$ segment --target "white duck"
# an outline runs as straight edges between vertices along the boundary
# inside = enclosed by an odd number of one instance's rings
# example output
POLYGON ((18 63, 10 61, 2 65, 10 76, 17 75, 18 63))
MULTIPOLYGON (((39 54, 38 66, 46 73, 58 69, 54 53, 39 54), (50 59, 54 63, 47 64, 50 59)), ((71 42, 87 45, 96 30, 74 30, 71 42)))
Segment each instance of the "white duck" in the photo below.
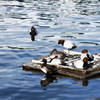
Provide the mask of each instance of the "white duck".
POLYGON ((88 61, 93 61, 94 59, 93 55, 89 52, 87 51, 89 50, 85 49, 82 51, 81 58, 82 59, 85 57, 89 58, 88 59, 88 61))
POLYGON ((55 56, 54 58, 50 60, 50 63, 56 65, 54 64, 59 65, 66 65, 66 62, 65 64, 64 60, 59 59, 58 56, 55 56))
POLYGON ((86 57, 84 57, 83 60, 78 60, 74 62, 73 63, 74 67, 81 69, 85 69, 89 68, 88 58, 86 57))
POLYGON ((72 41, 68 40, 64 41, 66 40, 60 40, 59 39, 58 44, 62 44, 62 46, 68 49, 68 54, 70 49, 71 50, 77 47, 72 41))

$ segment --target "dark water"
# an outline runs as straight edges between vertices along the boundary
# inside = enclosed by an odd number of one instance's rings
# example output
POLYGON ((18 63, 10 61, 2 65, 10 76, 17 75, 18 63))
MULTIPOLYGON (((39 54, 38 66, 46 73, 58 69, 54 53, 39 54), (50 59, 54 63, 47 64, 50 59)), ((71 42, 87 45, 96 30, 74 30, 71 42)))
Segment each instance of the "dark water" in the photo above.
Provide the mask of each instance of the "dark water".
POLYGON ((44 87, 42 80, 45 76, 44 74, 39 72, 33 71, 27 71, 23 70, 22 65, 25 62, 32 60, 32 59, 46 55, 52 51, 52 49, 57 48, 57 50, 65 49, 61 46, 57 46, 57 42, 59 39, 63 39, 67 40, 68 39, 74 42, 78 47, 75 51, 81 52, 86 47, 92 54, 99 53, 100 55, 100 0, 44 0, 0 0, 0 100, 36 100, 40 99, 47 100, 62 100, 60 99, 67 100, 100 100, 100 74, 96 77, 92 77, 92 79, 86 80, 79 80, 71 78, 72 77, 57 76, 57 79, 53 78, 54 79, 47 79, 48 83, 45 85, 48 85, 44 87), (29 34, 32 25, 37 29, 38 33, 39 34, 35 37, 35 41, 31 41, 31 37, 29 34))

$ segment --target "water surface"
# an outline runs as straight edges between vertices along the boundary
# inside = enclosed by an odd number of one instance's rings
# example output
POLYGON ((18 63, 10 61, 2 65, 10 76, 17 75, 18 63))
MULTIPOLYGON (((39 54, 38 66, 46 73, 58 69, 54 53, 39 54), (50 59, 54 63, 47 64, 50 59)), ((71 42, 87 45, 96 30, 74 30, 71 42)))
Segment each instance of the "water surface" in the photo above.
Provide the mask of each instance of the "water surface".
POLYGON ((100 88, 99 84, 100 82, 100 75, 87 80, 79 80, 71 78, 72 77, 57 76, 57 80, 56 78, 51 79, 47 79, 49 83, 46 86, 42 84, 42 80, 45 76, 43 73, 35 71, 27 71, 23 70, 22 65, 23 63, 31 60, 48 54, 55 48, 60 51, 60 50, 65 49, 61 46, 57 46, 58 39, 71 40, 79 47, 73 50, 80 52, 86 48, 93 54, 98 53, 100 54, 100 0, 43 0, 45 1, 37 0, 1 0, 0 3, 0 99, 5 100, 31 100, 35 99, 36 100, 40 99, 49 100, 59 100, 63 99, 74 100, 72 99, 79 100, 100 100, 100 92, 99 94, 100 88), (29 35, 32 25, 38 30, 38 34, 35 38, 35 42, 31 40, 31 36, 29 35))

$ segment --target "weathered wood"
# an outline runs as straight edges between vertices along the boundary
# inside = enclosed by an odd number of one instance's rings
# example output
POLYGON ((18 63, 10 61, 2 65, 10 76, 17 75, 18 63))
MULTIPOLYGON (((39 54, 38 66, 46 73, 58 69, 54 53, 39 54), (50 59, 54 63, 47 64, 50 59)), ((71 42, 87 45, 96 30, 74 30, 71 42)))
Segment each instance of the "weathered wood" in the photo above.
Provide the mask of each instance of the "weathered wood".
MULTIPOLYGON (((76 68, 68 66, 58 65, 54 65, 50 63, 47 63, 51 66, 55 66, 55 67, 58 71, 59 74, 69 76, 76 78, 84 79, 85 78, 95 75, 100 73, 100 56, 96 55, 92 55, 94 56, 94 58, 93 65, 94 63, 93 67, 86 70, 76 68)), ((23 68, 28 70, 32 70, 32 69, 36 70, 40 70, 41 72, 41 66, 43 62, 40 61, 44 58, 49 59, 49 55, 48 55, 34 59, 33 60, 29 62, 23 63, 23 68)), ((74 55, 81 55, 81 53, 79 52, 70 51, 70 52, 69 56, 74 55)), ((69 55, 66 53, 69 51, 66 50, 61 51, 67 54, 65 55, 69 55)), ((75 60, 72 56, 72 58, 70 57, 71 60, 75 60)))

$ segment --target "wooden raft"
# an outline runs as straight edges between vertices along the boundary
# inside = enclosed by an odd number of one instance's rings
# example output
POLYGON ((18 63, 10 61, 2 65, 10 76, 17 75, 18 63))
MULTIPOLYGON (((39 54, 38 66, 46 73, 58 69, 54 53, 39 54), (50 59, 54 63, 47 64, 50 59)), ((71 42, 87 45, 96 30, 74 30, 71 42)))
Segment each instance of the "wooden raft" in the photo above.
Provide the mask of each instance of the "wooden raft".
MULTIPOLYGON (((49 65, 54 66, 55 66, 56 70, 57 68, 58 74, 70 76, 76 78, 82 79, 87 78, 94 75, 99 74, 100 74, 100 56, 96 55, 92 55, 94 56, 94 60, 91 62, 93 66, 90 68, 89 68, 86 70, 81 69, 73 67, 74 66, 70 66, 70 64, 72 61, 79 60, 80 58, 81 53, 80 52, 70 51, 69 55, 67 50, 62 50, 64 51, 60 51, 65 53, 67 58, 66 57, 67 61, 66 60, 67 65, 66 66, 60 65, 52 65, 52 64, 48 62, 49 65)), ((48 60, 50 59, 50 56, 48 55, 34 59, 31 61, 24 63, 23 64, 23 68, 29 70, 40 70, 41 72, 41 65, 43 64, 42 59, 44 58, 48 60)))

